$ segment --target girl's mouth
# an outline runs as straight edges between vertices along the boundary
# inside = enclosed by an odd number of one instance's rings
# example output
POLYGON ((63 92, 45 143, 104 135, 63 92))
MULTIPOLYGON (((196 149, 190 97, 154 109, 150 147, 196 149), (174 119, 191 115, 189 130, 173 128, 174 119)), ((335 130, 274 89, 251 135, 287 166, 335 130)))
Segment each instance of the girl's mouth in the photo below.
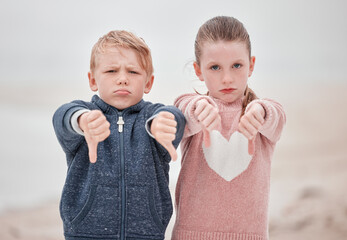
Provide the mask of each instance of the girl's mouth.
POLYGON ((237 89, 231 88, 226 88, 219 91, 225 94, 229 94, 236 90, 237 89))

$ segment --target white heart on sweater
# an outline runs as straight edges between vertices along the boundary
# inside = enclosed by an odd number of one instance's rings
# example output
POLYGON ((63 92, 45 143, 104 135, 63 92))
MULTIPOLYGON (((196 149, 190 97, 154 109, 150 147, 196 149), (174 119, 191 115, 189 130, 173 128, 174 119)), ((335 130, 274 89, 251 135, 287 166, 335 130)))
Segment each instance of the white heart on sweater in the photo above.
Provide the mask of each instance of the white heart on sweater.
POLYGON ((248 168, 250 162, 253 156, 248 154, 248 139, 239 132, 234 132, 228 141, 222 136, 220 132, 214 130, 210 132, 210 146, 206 148, 203 143, 203 150, 205 158, 210 168, 227 181, 230 181, 239 175, 248 168))

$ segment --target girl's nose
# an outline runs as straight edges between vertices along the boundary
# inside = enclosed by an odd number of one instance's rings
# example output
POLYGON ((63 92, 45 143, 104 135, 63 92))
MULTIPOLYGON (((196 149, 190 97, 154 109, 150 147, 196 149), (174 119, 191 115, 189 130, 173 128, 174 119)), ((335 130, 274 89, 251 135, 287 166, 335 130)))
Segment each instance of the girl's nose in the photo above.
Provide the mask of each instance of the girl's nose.
POLYGON ((232 74, 228 73, 225 73, 223 76, 223 80, 222 78, 223 83, 228 84, 233 82, 233 79, 232 74))

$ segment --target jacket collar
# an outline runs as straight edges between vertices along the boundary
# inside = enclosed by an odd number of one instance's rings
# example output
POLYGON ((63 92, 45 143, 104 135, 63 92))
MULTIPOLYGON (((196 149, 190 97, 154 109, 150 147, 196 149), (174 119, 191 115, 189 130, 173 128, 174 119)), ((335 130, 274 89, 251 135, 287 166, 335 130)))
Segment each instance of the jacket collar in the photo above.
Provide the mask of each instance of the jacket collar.
POLYGON ((92 103, 96 104, 105 114, 112 114, 127 113, 138 112, 144 107, 145 103, 146 102, 142 99, 136 104, 129 107, 125 109, 121 110, 118 109, 108 104, 101 99, 98 95, 94 95, 92 98, 92 103))

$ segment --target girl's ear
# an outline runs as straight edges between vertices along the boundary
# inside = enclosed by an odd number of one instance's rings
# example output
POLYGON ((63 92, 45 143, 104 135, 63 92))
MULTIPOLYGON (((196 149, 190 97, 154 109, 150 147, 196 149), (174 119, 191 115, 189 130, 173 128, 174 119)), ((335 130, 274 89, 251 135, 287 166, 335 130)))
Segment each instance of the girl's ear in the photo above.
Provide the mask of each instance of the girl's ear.
POLYGON ((98 87, 93 73, 90 71, 89 73, 88 71, 88 75, 89 81, 90 89, 95 92, 98 91, 98 87))
POLYGON ((195 71, 195 72, 197 76, 200 80, 200 81, 204 81, 204 79, 203 79, 201 70, 198 64, 196 63, 198 62, 194 62, 193 64, 195 71))
POLYGON ((254 69, 255 61, 255 56, 252 56, 250 60, 250 64, 248 77, 250 77, 252 74, 254 69))
POLYGON ((145 83, 144 93, 147 94, 149 93, 153 85, 154 79, 154 75, 152 75, 148 80, 146 84, 145 83))

